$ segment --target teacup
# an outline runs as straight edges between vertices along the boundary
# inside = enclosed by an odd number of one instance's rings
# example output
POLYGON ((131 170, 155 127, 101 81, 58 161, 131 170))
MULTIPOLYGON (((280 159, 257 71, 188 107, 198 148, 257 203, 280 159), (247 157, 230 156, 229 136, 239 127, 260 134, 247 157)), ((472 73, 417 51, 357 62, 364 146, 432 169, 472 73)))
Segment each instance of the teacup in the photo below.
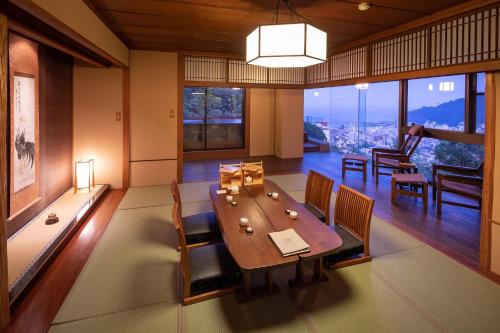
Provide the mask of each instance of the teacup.
POLYGON ((248 183, 252 183, 253 179, 251 176, 246 176, 245 178, 245 182, 248 183))
POLYGON ((245 227, 248 226, 248 222, 249 222, 248 218, 242 217, 241 219, 240 217, 239 224, 241 227, 245 227))
POLYGON ((225 199, 226 199, 226 202, 232 202, 233 200, 233 196, 231 195, 227 195, 225 199))
POLYGON ((279 198, 279 193, 275 192, 272 193, 272 197, 275 201, 276 200, 279 198))
POLYGON ((234 185, 230 187, 230 190, 232 194, 237 194, 239 191, 239 187, 236 185, 234 185))
POLYGON ((291 210, 289 214, 290 218, 294 220, 298 218, 298 212, 296 211, 291 210))

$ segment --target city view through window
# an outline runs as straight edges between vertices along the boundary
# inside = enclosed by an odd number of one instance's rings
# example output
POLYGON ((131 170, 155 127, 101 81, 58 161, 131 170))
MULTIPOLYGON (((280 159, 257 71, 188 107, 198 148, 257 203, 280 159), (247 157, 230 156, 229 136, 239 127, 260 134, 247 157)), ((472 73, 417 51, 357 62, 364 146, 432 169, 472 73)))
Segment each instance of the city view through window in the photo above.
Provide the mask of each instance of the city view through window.
MULTIPOLYGON (((381 147, 396 148, 398 143, 399 82, 372 83, 367 86, 356 85, 304 90, 304 129, 310 139, 322 142, 328 142, 333 152, 344 153, 352 152, 370 156, 372 147, 381 147)), ((465 119, 465 74, 453 76, 408 80, 408 126, 412 123, 422 124, 427 128, 463 132, 465 119)), ((476 167, 482 162, 484 153, 483 146, 434 139, 424 138, 411 159, 430 181, 433 163, 476 167)), ((484 133, 484 75, 480 73, 477 77, 477 93, 475 97, 477 114, 476 119, 476 133, 484 133)))

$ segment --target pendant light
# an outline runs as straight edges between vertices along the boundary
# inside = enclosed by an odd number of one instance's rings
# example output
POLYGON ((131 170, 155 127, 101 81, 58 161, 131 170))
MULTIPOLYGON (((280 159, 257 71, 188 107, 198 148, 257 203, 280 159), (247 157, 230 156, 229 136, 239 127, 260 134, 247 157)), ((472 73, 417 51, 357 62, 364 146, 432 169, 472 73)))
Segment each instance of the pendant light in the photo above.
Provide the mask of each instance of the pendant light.
POLYGON ((326 61, 327 47, 327 34, 319 29, 311 25, 309 20, 297 13, 293 7, 292 0, 278 0, 272 24, 259 26, 247 36, 246 47, 246 60, 248 64, 277 68, 290 67, 305 67, 321 63, 326 61), (280 1, 283 1, 290 12, 290 19, 288 23, 278 23, 280 1), (294 23, 296 18, 299 18, 307 22, 294 23))

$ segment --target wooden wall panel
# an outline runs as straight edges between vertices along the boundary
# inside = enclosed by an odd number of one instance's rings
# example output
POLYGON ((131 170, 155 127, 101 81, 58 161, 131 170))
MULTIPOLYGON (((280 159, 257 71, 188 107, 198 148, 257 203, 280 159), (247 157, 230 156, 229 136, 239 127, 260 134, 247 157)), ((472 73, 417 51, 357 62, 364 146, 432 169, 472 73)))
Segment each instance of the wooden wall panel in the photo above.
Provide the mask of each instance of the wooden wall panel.
POLYGON ((73 106, 72 83, 73 77, 72 70, 73 62, 72 58, 53 49, 40 45, 39 50, 39 117, 40 121, 39 128, 40 152, 40 190, 41 200, 8 222, 7 227, 8 235, 11 235, 72 186, 72 112, 73 106))
POLYGON ((0 332, 8 324, 10 315, 9 308, 8 283, 7 258, 6 252, 7 246, 6 224, 7 210, 7 155, 7 115, 8 111, 7 102, 7 84, 8 42, 7 17, 2 13, 0 13, 0 332))

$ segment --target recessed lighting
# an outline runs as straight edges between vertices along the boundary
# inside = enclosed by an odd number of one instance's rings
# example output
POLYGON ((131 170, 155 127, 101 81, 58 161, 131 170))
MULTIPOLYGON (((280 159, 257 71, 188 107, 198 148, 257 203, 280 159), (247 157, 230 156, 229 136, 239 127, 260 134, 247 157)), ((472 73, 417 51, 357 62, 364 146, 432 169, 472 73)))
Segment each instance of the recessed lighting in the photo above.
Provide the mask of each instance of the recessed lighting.
POLYGON ((358 5, 358 10, 363 11, 364 11, 368 10, 371 6, 371 4, 369 3, 363 2, 358 5))

